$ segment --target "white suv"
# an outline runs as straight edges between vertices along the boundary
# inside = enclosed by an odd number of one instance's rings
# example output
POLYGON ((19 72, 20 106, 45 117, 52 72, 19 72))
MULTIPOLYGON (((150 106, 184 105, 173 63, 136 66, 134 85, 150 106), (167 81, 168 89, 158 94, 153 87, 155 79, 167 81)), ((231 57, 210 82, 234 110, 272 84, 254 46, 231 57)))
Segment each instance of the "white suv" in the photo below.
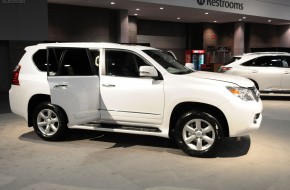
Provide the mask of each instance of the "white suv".
POLYGON ((251 53, 240 56, 233 57, 233 62, 220 68, 219 72, 234 75, 245 77, 253 81, 258 89, 262 92, 268 93, 272 92, 277 93, 290 93, 290 53, 274 52, 261 52, 259 53, 251 53))
POLYGON ((149 47, 133 46, 105 43, 56 43, 54 44, 40 44, 25 48, 26 52, 14 72, 10 94, 10 104, 13 112, 25 118, 28 122, 28 126, 32 126, 38 136, 45 140, 62 140, 69 128, 74 128, 165 137, 171 137, 176 139, 177 143, 183 151, 189 155, 202 157, 213 155, 216 151, 218 146, 224 137, 234 137, 246 135, 250 132, 259 128, 262 118, 262 103, 253 82, 245 78, 190 70, 162 51, 149 47))

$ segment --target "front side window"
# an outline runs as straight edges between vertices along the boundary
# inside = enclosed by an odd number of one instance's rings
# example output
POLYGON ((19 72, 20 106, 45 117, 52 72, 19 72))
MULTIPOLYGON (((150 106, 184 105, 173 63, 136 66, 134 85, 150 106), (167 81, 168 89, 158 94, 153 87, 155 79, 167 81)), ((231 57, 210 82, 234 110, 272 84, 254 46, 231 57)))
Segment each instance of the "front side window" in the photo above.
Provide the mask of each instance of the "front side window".
POLYGON ((263 56, 265 57, 260 57, 255 60, 251 66, 262 67, 281 67, 281 58, 278 56, 263 56))
POLYGON ((143 51, 158 63, 170 73, 173 74, 187 74, 195 71, 193 71, 187 68, 186 67, 171 56, 159 50, 145 50, 143 51))
POLYGON ((133 53, 125 51, 117 50, 106 50, 105 58, 106 60, 106 75, 114 76, 133 77, 140 77, 139 72, 139 70, 140 66, 144 66, 149 65, 140 57, 133 53))
POLYGON ((93 72, 90 61, 90 55, 86 49, 82 48, 49 48, 48 51, 49 57, 48 55, 49 67, 49 75, 62 76, 88 76, 93 75, 94 72, 93 72))

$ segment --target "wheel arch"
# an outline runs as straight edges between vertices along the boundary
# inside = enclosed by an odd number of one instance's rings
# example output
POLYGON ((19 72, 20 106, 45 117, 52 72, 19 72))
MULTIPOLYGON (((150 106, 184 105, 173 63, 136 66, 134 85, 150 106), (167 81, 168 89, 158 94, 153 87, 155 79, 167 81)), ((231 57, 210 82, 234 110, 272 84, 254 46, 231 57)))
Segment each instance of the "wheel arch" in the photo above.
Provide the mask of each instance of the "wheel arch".
POLYGON ((250 78, 248 79, 250 80, 254 83, 256 88, 259 90, 259 86, 257 82, 254 80, 250 78))
POLYGON ((212 105, 207 104, 203 103, 191 102, 182 102, 175 106, 171 114, 170 119, 169 132, 169 136, 170 138, 174 136, 174 134, 175 126, 180 116, 186 112, 192 110, 205 111, 210 114, 216 117, 217 117, 223 128, 224 135, 225 137, 229 137, 229 128, 227 120, 223 112, 218 108, 212 105))
MULTIPOLYGON (((51 102, 51 98, 50 95, 44 94, 37 94, 33 96, 32 96, 29 101, 28 106, 28 127, 32 127, 33 126, 32 119, 33 109, 34 111, 35 107, 44 102, 51 102)), ((57 107, 62 110, 68 122, 68 118, 65 111, 59 106, 57 107)))

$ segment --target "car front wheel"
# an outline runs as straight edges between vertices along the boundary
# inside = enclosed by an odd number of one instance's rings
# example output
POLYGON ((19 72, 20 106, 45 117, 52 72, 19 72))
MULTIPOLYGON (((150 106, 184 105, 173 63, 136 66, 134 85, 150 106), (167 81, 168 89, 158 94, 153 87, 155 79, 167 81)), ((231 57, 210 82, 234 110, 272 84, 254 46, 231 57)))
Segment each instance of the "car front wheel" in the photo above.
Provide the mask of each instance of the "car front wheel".
POLYGON ((67 120, 64 113, 59 107, 54 105, 47 102, 39 105, 34 111, 32 116, 33 126, 34 130, 39 137, 45 140, 50 141, 55 141, 62 140, 64 137, 66 133, 67 129, 67 120))
POLYGON ((213 116, 205 112, 195 111, 189 111, 181 116, 177 122, 175 136, 177 143, 182 150, 187 154, 191 156, 202 157, 207 157, 214 156, 221 141, 223 137, 223 131, 221 126, 217 119, 213 116))

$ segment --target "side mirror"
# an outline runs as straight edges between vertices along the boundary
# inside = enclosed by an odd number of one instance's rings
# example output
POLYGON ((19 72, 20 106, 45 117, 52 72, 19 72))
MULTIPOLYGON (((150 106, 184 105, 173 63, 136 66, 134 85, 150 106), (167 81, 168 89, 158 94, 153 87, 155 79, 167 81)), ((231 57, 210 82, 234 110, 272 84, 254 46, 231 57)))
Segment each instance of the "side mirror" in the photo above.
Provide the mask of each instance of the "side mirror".
POLYGON ((158 73, 156 69, 152 66, 141 66, 139 69, 140 78, 141 77, 158 77, 158 73))
POLYGON ((192 63, 186 63, 185 66, 186 67, 192 70, 194 70, 194 64, 192 63))

